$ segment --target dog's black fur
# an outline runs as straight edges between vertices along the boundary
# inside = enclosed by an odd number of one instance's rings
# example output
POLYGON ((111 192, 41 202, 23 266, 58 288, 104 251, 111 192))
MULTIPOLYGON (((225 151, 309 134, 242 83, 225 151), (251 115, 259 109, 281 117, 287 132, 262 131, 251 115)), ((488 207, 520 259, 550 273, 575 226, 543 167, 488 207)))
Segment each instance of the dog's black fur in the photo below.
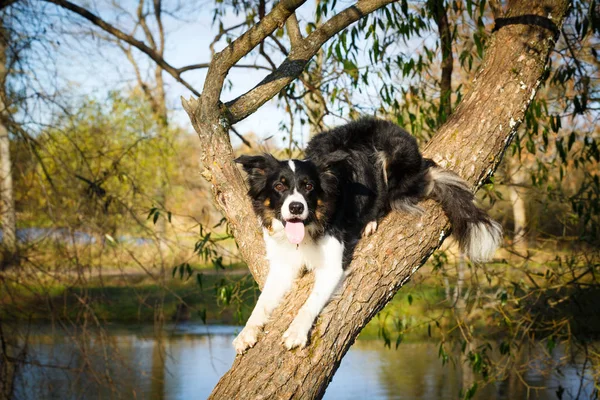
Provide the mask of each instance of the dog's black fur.
POLYGON ((404 211, 419 211, 417 203, 427 197, 435 199, 440 203, 451 221, 455 235, 464 251, 475 261, 489 259, 501 240, 501 227, 473 203, 474 196, 466 183, 457 175, 438 167, 433 161, 422 157, 415 138, 391 122, 370 118, 364 118, 317 135, 311 139, 306 150, 306 159, 296 163, 295 172, 290 167, 288 161, 279 161, 270 155, 239 157, 236 162, 241 163, 248 174, 249 192, 255 212, 260 217, 264 228, 270 229, 274 218, 283 222, 280 210, 286 196, 296 189, 305 198, 309 208, 309 217, 304 223, 310 235, 316 238, 329 233, 345 244, 346 262, 351 254, 366 225, 381 218, 393 209, 404 211), (275 190, 274 185, 281 182, 286 186, 284 191, 275 190), (313 187, 306 191, 307 182, 313 187))

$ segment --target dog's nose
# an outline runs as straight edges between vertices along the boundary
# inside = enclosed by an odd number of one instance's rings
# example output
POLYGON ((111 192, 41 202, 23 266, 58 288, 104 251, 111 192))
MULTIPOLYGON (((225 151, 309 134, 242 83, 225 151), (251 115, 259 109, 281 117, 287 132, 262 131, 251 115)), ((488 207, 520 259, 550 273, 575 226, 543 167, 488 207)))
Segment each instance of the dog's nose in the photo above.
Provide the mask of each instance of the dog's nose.
POLYGON ((302 214, 304 210, 304 206, 302 203, 298 202, 291 202, 289 206, 289 209, 292 214, 297 215, 302 214))

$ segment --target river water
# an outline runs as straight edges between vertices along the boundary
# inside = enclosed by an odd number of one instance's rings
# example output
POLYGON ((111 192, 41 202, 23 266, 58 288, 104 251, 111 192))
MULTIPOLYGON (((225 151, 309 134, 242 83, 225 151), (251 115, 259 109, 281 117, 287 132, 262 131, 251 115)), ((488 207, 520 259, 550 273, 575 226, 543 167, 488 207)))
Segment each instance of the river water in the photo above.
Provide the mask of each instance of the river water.
MULTIPOLYGON (((142 399, 203 399, 207 397, 222 374, 228 370, 235 356, 231 342, 239 327, 187 325, 166 330, 162 341, 156 340, 151 327, 133 329, 121 326, 109 329, 107 335, 65 335, 60 331, 46 327, 34 329, 29 335, 27 352, 29 364, 20 370, 15 385, 17 399, 105 399, 109 398, 142 399)), ((443 365, 438 355, 439 344, 434 341, 403 342, 397 350, 385 348, 381 340, 358 340, 345 357, 326 393, 325 399, 458 399, 463 375, 460 363, 443 365)), ((525 372, 522 378, 529 386, 547 388, 528 391, 531 399, 558 399, 556 392, 559 386, 564 388, 563 399, 575 398, 580 386, 581 365, 576 360, 558 372, 551 366, 566 355, 564 349, 557 347, 551 355, 525 372)), ((514 375, 504 381, 490 384, 478 390, 475 399, 525 399, 528 393, 526 385, 514 375)), ((594 387, 587 383, 580 391, 581 398, 589 399, 594 387)))

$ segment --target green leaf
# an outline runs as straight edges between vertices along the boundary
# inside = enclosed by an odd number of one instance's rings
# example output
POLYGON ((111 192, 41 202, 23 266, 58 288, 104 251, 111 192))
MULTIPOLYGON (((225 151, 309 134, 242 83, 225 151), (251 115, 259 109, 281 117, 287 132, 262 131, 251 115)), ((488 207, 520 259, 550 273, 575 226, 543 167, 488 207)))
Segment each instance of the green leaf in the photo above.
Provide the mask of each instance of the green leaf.
POLYGON ((155 207, 151 208, 147 217, 147 219, 150 219, 157 210, 157 209, 158 208, 155 207))
POLYGON ((201 291, 203 291, 203 274, 201 273, 197 273, 196 278, 197 283, 200 288, 201 291))
POLYGON ((477 382, 476 382, 472 384, 472 385, 466 392, 464 396, 464 398, 465 400, 469 400, 473 398, 477 390, 478 386, 477 382))
POLYGON ((407 0, 402 0, 401 5, 401 9, 403 14, 407 17, 408 17, 408 4, 407 0))
POLYGON ((397 350, 403 339, 403 335, 401 334, 399 334, 396 340, 395 347, 396 351, 397 350))
POLYGON ((551 353, 555 348, 557 344, 553 336, 551 336, 548 340, 546 344, 547 350, 551 353))
POLYGON ((508 342, 504 342, 504 341, 500 343, 499 349, 501 354, 504 355, 510 354, 510 345, 508 342))
POLYGON ((409 305, 412 305, 413 299, 412 295, 410 293, 407 297, 407 298, 409 305))

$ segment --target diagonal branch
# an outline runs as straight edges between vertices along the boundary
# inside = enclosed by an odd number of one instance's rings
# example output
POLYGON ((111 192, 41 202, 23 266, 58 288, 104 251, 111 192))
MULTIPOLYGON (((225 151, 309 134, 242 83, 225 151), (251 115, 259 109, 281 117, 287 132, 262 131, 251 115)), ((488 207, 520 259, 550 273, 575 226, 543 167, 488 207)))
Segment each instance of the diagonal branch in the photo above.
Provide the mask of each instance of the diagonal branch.
POLYGON ((199 92, 191 86, 188 82, 181 78, 179 70, 165 61, 161 55, 143 42, 138 40, 95 15, 88 10, 66 0, 43 0, 68 10, 86 19, 101 29, 136 48, 148 56, 158 65, 170 74, 175 80, 183 85, 195 95, 200 96, 199 92))
POLYGON ((296 14, 295 13, 290 16, 286 22, 287 31, 292 47, 296 47, 300 45, 300 44, 303 39, 296 14))
POLYGON ((279 27, 282 26, 291 14, 307 0, 282 0, 274 6, 270 12, 255 25, 235 40, 223 50, 215 55, 212 60, 206 77, 202 93, 202 104, 205 110, 218 108, 220 97, 225 79, 230 69, 243 57, 261 43, 279 27))
MULTIPOLYGON (((208 68, 210 67, 210 63, 201 63, 197 64, 194 64, 179 68, 178 69, 178 73, 183 73, 189 71, 208 68)), ((236 64, 231 68, 237 68, 258 69, 270 71, 273 71, 273 68, 261 65, 255 64, 236 64)))
POLYGON ((242 120, 254 112, 265 103, 301 74, 309 60, 313 57, 326 41, 345 28, 362 17, 394 1, 395 0, 361 0, 337 14, 314 31, 305 39, 297 42, 297 46, 293 47, 286 59, 274 72, 269 75, 254 88, 227 104, 229 111, 229 122, 233 124, 242 120))
MULTIPOLYGON (((277 317, 267 325, 257 344, 245 354, 237 357, 230 371, 223 376, 211 395, 212 399, 233 398, 320 398, 345 354, 361 330, 411 277, 441 243, 448 232, 448 220, 439 206, 428 200, 423 205, 426 211, 421 215, 403 215, 393 212, 383 220, 377 233, 359 243, 340 293, 322 312, 311 334, 311 344, 306 348, 288 352, 281 344, 281 338, 297 311, 306 299, 312 283, 310 274, 299 279, 292 292, 274 313, 277 317)), ((461 103, 424 150, 424 155, 435 160, 439 164, 458 173, 475 188, 481 186, 497 166, 524 116, 542 80, 549 54, 555 43, 553 31, 540 26, 525 22, 503 26, 492 35, 481 69, 477 73, 472 87, 461 103)), ((543 18, 551 12, 554 22, 560 25, 568 8, 568 0, 511 0, 512 15, 536 14, 543 18)))

